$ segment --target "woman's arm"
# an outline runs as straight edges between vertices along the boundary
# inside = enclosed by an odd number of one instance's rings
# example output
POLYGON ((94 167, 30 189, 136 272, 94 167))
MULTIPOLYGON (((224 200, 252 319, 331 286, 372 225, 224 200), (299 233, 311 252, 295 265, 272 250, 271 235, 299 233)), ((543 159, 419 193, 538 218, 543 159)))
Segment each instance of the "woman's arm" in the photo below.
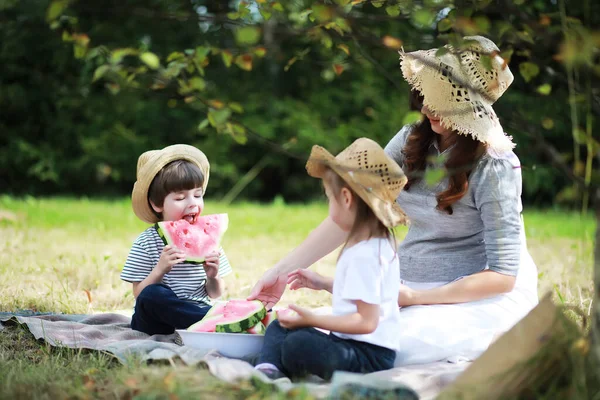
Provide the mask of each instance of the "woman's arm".
POLYGON ((253 288, 248 300, 253 300, 257 299, 263 302, 268 310, 273 307, 280 299, 285 289, 287 281, 287 275, 294 270, 300 268, 306 268, 330 253, 342 244, 347 237, 347 233, 341 230, 328 216, 317 228, 312 231, 302 243, 281 260, 273 267, 265 272, 253 288))
POLYGON ((398 298, 399 306, 423 305, 438 304, 449 304, 476 301, 512 291, 517 277, 488 270, 486 270, 463 278, 440 287, 428 290, 414 290, 402 284, 398 298))

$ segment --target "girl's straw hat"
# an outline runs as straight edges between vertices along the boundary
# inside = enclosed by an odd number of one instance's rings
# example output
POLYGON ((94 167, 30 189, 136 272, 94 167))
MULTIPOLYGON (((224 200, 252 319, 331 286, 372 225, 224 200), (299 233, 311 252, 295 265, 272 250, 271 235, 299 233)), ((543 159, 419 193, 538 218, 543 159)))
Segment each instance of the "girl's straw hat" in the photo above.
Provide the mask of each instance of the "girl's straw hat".
POLYGON ((358 196, 362 198, 386 227, 391 228, 397 225, 407 223, 407 218, 402 209, 397 205, 396 200, 400 192, 408 180, 399 165, 389 157, 377 143, 370 139, 360 138, 353 143, 335 157, 321 146, 313 146, 306 168, 309 175, 318 178, 322 178, 328 168, 332 170, 342 178, 358 196))
POLYGON ((166 147, 160 150, 153 150, 145 152, 139 157, 137 165, 137 180, 134 184, 132 195, 132 204, 133 210, 137 217, 143 221, 151 224, 160 221, 152 209, 148 199, 148 190, 153 180, 160 170, 168 164, 177 160, 185 160, 194 164, 199 167, 204 176, 203 191, 205 191, 208 183, 210 166, 207 158, 203 152, 193 146, 182 144, 177 144, 166 147))
POLYGON ((499 56, 499 48, 490 40, 481 36, 464 37, 465 47, 462 49, 455 49, 449 45, 444 46, 445 52, 437 56, 438 49, 422 50, 408 53, 400 52, 401 68, 404 77, 413 89, 418 91, 424 96, 424 105, 438 117, 443 126, 465 135, 470 135, 475 139, 488 145, 491 149, 501 152, 510 150, 515 146, 510 137, 506 135, 492 107, 493 103, 498 100, 514 79, 512 74, 503 58, 499 56), (483 57, 489 62, 486 69, 483 57))

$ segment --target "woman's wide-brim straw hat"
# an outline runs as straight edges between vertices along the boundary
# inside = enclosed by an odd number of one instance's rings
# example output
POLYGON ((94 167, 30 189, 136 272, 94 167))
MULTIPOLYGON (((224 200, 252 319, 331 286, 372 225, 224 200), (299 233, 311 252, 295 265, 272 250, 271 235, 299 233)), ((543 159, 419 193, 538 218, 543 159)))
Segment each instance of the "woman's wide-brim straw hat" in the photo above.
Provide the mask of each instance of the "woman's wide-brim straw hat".
POLYGON ((204 193, 208 183, 210 166, 207 158, 204 153, 195 147, 183 144, 176 144, 164 148, 160 150, 153 150, 145 152, 138 158, 136 180, 132 193, 132 205, 135 215, 143 221, 151 224, 159 221, 158 217, 153 211, 148 199, 148 194, 149 188, 153 180, 160 170, 170 163, 177 160, 185 160, 194 164, 199 167, 204 176, 203 191, 204 193))
POLYGON ((326 171, 330 169, 341 177, 357 195, 361 197, 386 227, 392 228, 398 225, 407 223, 407 216, 395 201, 408 180, 398 164, 390 158, 378 144, 369 138, 359 138, 335 157, 321 146, 313 146, 306 168, 309 175, 318 178, 323 178, 326 171))
POLYGON ((493 41, 481 36, 464 37, 464 45, 458 50, 449 45, 444 46, 445 50, 438 53, 438 49, 423 50, 406 53, 400 51, 401 69, 404 77, 413 90, 417 90, 424 98, 424 105, 439 118, 441 125, 465 135, 470 135, 475 139, 488 145, 488 147, 499 152, 511 150, 514 146, 512 138, 506 135, 492 107, 510 85, 514 78, 504 59, 499 55, 500 51, 493 41))

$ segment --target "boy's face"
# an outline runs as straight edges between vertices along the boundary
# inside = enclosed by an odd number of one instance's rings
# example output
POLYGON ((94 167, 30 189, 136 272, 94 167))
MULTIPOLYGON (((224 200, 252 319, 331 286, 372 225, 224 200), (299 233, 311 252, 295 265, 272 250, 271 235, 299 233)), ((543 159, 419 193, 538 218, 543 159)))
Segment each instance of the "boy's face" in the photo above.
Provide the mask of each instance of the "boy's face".
POLYGON ((158 207, 151 202, 153 209, 157 212, 162 213, 163 219, 165 221, 174 221, 184 219, 191 223, 194 223, 203 210, 204 205, 202 188, 195 188, 190 190, 184 190, 170 193, 166 196, 162 207, 158 207))

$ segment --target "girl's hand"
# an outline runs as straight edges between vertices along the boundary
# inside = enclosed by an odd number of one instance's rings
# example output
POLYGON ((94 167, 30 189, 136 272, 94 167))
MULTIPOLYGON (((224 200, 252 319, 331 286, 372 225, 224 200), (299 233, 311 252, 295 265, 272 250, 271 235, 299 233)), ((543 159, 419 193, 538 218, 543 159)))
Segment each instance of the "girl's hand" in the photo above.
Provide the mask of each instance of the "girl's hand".
POLYGON ((206 256, 203 266, 205 272, 207 277, 213 279, 217 277, 219 269, 220 261, 220 252, 215 251, 206 256))
POLYGON ((331 279, 325 277, 321 275, 316 272, 305 269, 297 269, 289 274, 288 277, 287 282, 290 286, 290 290, 296 290, 302 288, 306 288, 316 290, 327 290, 331 291, 331 279))
POLYGON ((172 267, 177 264, 184 262, 186 259, 186 255, 180 250, 174 246, 168 245, 164 247, 159 260, 156 267, 163 275, 171 271, 172 267))
POLYGON ((277 317, 279 322, 281 326, 287 329, 296 329, 306 327, 312 327, 315 314, 307 309, 292 304, 289 307, 290 310, 295 311, 295 313, 288 312, 284 313, 278 313, 277 317))

